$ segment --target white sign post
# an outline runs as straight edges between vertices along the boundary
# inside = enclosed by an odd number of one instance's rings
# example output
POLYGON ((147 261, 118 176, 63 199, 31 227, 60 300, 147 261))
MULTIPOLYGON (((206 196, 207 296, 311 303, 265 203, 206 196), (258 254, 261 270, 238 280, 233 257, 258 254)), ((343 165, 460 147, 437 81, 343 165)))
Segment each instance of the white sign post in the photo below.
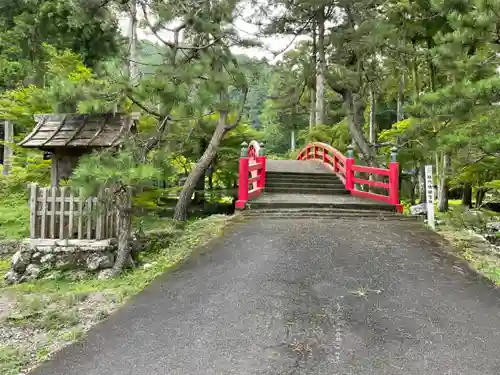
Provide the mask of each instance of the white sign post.
POLYGON ((426 199, 427 215, 428 225, 430 225, 432 229, 435 229, 434 201, 434 192, 433 185, 434 187, 433 178, 433 165, 425 165, 425 179, 426 195, 426 199))

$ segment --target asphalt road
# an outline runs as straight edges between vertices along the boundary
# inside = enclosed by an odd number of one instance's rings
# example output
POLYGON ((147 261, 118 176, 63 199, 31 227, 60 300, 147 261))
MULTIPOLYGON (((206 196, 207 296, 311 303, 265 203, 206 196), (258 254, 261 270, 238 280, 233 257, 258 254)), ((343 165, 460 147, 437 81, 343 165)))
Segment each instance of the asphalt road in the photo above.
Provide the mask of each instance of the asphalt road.
POLYGON ((33 374, 40 375, 236 375, 257 374, 366 375, 370 374, 419 375, 500 375, 500 292, 472 277, 462 268, 443 256, 435 237, 415 223, 401 222, 290 220, 263 220, 235 224, 224 237, 213 242, 203 254, 196 256, 179 269, 159 279, 127 306, 91 331, 82 342, 68 347, 33 374))

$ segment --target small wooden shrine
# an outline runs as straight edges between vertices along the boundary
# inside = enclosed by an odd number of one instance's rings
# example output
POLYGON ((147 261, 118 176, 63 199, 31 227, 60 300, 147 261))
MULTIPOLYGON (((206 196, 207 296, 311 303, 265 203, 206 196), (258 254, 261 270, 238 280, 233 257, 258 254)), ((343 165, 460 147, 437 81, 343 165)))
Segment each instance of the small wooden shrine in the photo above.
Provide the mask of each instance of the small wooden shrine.
POLYGON ((57 186, 59 181, 69 178, 82 156, 90 153, 94 150, 119 146, 128 134, 136 132, 139 113, 128 114, 116 113, 101 113, 99 114, 40 114, 34 116, 36 124, 32 132, 25 137, 18 145, 28 148, 36 148, 50 153, 52 161, 51 178, 52 186, 57 186))

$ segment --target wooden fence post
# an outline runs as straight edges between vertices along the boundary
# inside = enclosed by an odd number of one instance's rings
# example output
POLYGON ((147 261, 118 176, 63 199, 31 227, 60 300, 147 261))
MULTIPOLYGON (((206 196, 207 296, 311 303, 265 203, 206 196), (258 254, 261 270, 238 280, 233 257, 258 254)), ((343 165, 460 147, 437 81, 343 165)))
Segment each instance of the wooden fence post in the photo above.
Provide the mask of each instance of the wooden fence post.
POLYGON ((37 238, 37 225, 38 197, 38 187, 36 183, 31 183, 30 186, 30 198, 29 202, 30 214, 30 238, 34 239, 37 238))

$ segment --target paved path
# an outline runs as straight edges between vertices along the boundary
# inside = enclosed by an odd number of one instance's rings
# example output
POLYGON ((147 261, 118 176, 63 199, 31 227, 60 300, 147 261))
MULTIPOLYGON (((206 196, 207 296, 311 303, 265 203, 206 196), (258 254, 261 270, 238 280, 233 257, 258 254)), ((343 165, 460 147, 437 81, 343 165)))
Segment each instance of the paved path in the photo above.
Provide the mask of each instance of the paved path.
POLYGON ((226 236, 213 242, 204 254, 195 257, 180 269, 159 279, 129 305, 94 329, 83 342, 63 350, 55 359, 36 371, 36 375, 233 375, 260 374, 287 375, 392 375, 500 375, 500 293, 481 283, 441 256, 435 237, 415 223, 332 221, 326 223, 310 220, 258 221, 235 223, 226 236))

